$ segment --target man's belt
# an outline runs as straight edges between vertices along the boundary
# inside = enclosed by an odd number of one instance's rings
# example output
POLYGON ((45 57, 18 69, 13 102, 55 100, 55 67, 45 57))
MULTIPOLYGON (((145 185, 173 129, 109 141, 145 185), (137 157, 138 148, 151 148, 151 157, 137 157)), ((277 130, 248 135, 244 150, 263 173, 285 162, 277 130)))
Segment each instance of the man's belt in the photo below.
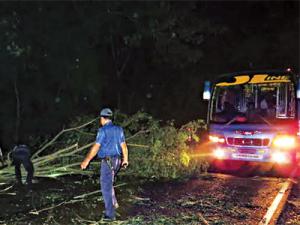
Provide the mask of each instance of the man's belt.
POLYGON ((114 158, 118 158, 121 159, 121 157, 117 155, 115 156, 107 156, 103 158, 99 158, 101 159, 101 162, 106 162, 113 172, 114 169, 112 163, 112 161, 110 161, 114 158))
POLYGON ((120 160, 121 156, 117 155, 115 156, 108 156, 101 158, 100 157, 101 161, 108 161, 115 158, 119 158, 120 160))

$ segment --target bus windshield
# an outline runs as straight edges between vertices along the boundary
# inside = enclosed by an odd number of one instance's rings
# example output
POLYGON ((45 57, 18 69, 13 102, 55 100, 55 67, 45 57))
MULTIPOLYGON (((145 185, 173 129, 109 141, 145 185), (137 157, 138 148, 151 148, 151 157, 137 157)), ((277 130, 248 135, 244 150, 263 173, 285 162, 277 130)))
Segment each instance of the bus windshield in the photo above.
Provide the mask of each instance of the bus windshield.
POLYGON ((293 82, 278 82, 276 83, 249 83, 237 85, 225 86, 215 86, 211 101, 209 118, 211 122, 220 123, 227 123, 234 120, 238 116, 245 119, 238 121, 244 123, 264 123, 264 121, 276 122, 288 119, 294 119, 296 114, 295 111, 295 94, 293 82))

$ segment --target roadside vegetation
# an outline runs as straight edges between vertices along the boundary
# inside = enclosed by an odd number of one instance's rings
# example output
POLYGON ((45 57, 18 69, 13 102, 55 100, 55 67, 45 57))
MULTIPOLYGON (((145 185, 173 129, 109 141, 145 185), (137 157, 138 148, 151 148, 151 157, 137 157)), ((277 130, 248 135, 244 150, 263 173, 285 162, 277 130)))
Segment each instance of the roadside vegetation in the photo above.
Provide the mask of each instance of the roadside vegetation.
MULTIPOLYGON (((208 165, 206 161, 197 159, 190 157, 191 149, 189 144, 199 142, 198 133, 205 129, 205 123, 201 120, 191 122, 177 129, 171 121, 163 124, 148 114, 143 112, 139 112, 131 116, 119 113, 115 115, 115 123, 121 125, 124 129, 129 148, 130 160, 130 165, 126 171, 126 175, 147 178, 177 178, 187 176, 206 171, 208 165)), ((39 148, 33 152, 32 158, 35 168, 35 176, 55 178, 66 175, 76 174, 91 175, 98 174, 99 162, 95 159, 87 171, 80 170, 80 164, 90 146, 94 143, 95 137, 99 124, 98 118, 80 117, 71 123, 70 128, 64 129, 55 136, 43 141, 37 140, 41 143, 39 148)), ((7 182, 14 179, 14 169, 12 165, 0 170, 0 182, 7 182)))

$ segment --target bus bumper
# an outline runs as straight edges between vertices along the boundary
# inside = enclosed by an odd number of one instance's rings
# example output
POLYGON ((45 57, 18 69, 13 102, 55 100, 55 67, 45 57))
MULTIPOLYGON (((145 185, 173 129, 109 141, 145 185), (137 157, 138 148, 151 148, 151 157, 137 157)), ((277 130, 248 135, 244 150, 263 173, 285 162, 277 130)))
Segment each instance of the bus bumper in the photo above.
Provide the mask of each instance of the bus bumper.
POLYGON ((244 149, 227 147, 219 146, 217 146, 212 149, 212 156, 214 159, 223 160, 237 160, 241 161, 260 162, 269 162, 279 164, 292 164, 295 162, 296 156, 295 151, 290 150, 288 151, 284 151, 276 149, 264 149, 242 148, 244 149))

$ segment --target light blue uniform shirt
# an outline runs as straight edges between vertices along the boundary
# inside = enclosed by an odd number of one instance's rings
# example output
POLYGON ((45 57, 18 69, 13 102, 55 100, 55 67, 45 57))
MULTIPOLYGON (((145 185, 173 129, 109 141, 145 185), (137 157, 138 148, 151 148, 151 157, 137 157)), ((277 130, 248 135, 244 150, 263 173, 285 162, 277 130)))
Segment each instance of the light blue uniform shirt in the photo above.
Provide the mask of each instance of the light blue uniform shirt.
POLYGON ((96 139, 96 143, 101 144, 100 149, 97 154, 99 158, 104 158, 108 156, 121 156, 122 152, 121 145, 121 143, 125 142, 125 138, 123 130, 120 126, 115 125, 111 122, 109 122, 99 129, 97 135, 96 139))

